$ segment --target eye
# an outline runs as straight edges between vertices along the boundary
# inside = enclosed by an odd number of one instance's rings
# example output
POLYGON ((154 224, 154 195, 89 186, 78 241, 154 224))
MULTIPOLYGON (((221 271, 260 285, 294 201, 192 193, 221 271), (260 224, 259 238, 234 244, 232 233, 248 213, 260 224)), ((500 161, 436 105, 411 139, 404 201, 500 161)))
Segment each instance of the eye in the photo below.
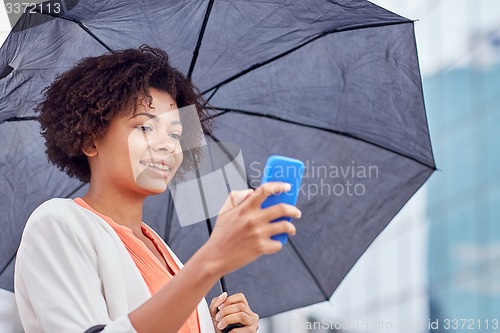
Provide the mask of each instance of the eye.
POLYGON ((180 140, 181 136, 181 134, 179 133, 170 133, 169 136, 174 139, 176 140, 180 140))
POLYGON ((145 125, 141 125, 137 127, 136 128, 144 133, 152 132, 152 127, 145 125))

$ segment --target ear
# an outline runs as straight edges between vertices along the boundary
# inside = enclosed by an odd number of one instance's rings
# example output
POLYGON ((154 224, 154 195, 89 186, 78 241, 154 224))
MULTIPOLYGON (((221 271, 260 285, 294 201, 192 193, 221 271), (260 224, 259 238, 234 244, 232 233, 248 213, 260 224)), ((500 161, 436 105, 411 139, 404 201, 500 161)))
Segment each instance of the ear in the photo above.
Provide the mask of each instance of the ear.
POLYGON ((93 142, 86 145, 82 148, 83 153, 88 157, 93 157, 97 155, 97 148, 95 143, 93 142))

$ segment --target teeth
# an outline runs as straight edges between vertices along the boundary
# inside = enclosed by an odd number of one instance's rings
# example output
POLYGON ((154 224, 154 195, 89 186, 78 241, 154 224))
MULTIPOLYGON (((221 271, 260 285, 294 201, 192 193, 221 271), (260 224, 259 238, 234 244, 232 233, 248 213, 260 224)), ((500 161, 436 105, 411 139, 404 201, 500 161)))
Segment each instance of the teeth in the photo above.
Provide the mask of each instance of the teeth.
POLYGON ((150 167, 155 168, 162 171, 168 171, 171 169, 166 165, 165 165, 158 163, 143 163, 146 165, 150 167))

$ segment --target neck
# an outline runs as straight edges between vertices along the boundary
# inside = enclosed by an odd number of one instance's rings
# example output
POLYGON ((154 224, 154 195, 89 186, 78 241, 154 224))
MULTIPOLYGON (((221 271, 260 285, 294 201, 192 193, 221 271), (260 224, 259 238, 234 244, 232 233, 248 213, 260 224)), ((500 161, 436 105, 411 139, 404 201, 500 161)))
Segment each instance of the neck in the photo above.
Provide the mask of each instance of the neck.
POLYGON ((143 204, 146 197, 141 195, 132 195, 122 190, 108 186, 100 186, 91 181, 89 191, 81 198, 84 200, 95 210, 111 218, 117 223, 130 228, 135 235, 142 235, 141 225, 142 221, 143 204))

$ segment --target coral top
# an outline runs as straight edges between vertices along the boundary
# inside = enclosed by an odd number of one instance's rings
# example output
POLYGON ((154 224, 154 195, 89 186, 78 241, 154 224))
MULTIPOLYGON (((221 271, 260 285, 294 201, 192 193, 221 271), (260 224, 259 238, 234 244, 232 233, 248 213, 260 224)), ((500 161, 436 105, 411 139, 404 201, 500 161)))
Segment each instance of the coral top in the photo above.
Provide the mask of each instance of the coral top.
MULTIPOLYGON (((141 228, 144 235, 151 240, 158 251, 167 263, 169 270, 165 269, 158 259, 141 240, 136 237, 130 228, 117 223, 111 218, 96 211, 81 198, 73 199, 78 205, 91 211, 99 216, 104 220, 112 227, 124 244, 140 272, 149 290, 152 295, 161 289, 179 270, 179 268, 170 254, 165 244, 155 233, 151 228, 142 222, 141 228)), ((190 316, 178 332, 179 333, 201 333, 197 309, 196 309, 190 316)))

